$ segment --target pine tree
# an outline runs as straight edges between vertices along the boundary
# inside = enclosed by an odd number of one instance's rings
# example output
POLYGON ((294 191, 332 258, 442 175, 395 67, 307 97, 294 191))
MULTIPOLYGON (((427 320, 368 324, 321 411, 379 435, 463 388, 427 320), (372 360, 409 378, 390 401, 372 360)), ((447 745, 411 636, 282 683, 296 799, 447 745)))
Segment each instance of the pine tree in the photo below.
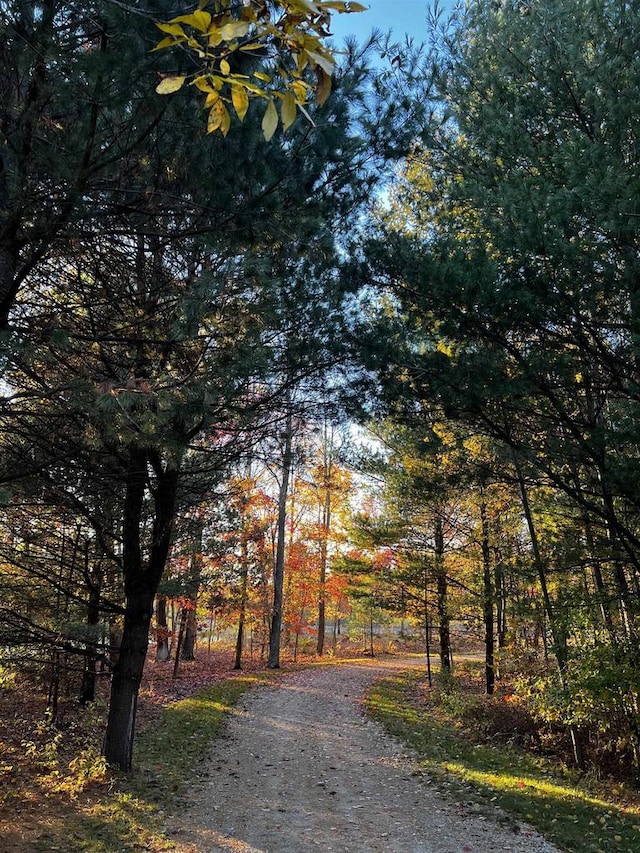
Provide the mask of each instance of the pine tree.
MULTIPOLYGON (((637 445, 638 117, 634 104, 640 89, 637 7, 601 0, 585 3, 554 0, 543 4, 470 4, 451 31, 434 32, 438 47, 434 57, 433 120, 411 158, 392 205, 384 247, 377 245, 370 256, 393 294, 389 314, 396 313, 396 325, 388 324, 387 389, 397 397, 405 393, 408 407, 420 409, 421 401, 438 400, 445 412, 508 446, 520 471, 561 494, 583 520, 596 568, 591 606, 623 672, 634 657, 640 558, 637 445), (602 608, 603 598, 616 604, 602 608)), ((633 678, 622 687, 615 701, 637 746, 638 714, 633 678)), ((555 650, 564 679, 573 664, 566 652, 566 631, 550 603, 555 625, 555 650)), ((545 563, 536 557, 544 593, 545 563)))
MULTIPOLYGON (((113 672, 105 751, 108 761, 127 770, 131 766, 137 695, 146 655, 154 600, 172 545, 177 512, 202 498, 216 476, 270 428, 274 408, 299 377, 309 377, 338 356, 326 355, 336 334, 342 288, 337 275, 337 228, 365 197, 373 179, 363 170, 368 142, 354 133, 346 93, 354 81, 347 73, 341 90, 316 113, 316 129, 297 127, 268 147, 256 122, 249 119, 226 138, 207 136, 200 109, 187 98, 151 101, 129 89, 127 98, 108 100, 95 131, 100 152, 112 152, 94 183, 82 183, 81 203, 51 231, 43 220, 43 251, 22 260, 20 286, 11 285, 10 325, 14 345, 6 350, 6 389, 2 409, 3 481, 13 481, 16 498, 26 482, 33 482, 40 508, 63 505, 91 531, 103 550, 94 554, 117 579, 111 599, 91 602, 93 621, 96 608, 119 619, 122 637, 113 655, 113 672), (111 509, 107 520, 97 511, 104 501, 111 509), (283 349, 287 351, 287 372, 279 371, 283 349)), ((135 27, 108 49, 99 64, 106 78, 140 62, 135 27)), ((89 601, 91 589, 69 582, 69 594, 89 601)))

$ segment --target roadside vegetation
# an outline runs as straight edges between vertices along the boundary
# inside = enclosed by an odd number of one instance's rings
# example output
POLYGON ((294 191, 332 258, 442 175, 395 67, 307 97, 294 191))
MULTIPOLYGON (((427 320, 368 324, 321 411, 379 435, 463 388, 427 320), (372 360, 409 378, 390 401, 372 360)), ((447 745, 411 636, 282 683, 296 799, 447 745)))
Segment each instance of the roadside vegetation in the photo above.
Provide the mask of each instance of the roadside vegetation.
MULTIPOLYGON (((0 811, 8 853, 34 853, 75 850, 79 853, 132 853, 136 851, 195 853, 191 831, 172 822, 188 805, 191 790, 206 779, 209 769, 202 761, 228 714, 232 713, 243 693, 277 676, 273 671, 255 671, 231 676, 206 670, 195 662, 185 669, 176 689, 187 696, 172 701, 161 681, 144 691, 135 771, 128 774, 109 771, 99 753, 104 710, 97 702, 93 710, 93 725, 81 725, 69 711, 63 731, 34 722, 31 730, 14 731, 11 744, 3 731, 3 784, 0 811), (217 679, 203 687, 207 677, 217 679), (3 820, 13 813, 16 820, 3 820)), ((570 769, 571 755, 565 732, 536 722, 521 699, 502 683, 493 698, 483 695, 480 662, 466 660, 457 664, 455 676, 435 675, 431 689, 421 668, 379 681, 367 697, 367 713, 419 753, 421 773, 468 811, 494 815, 517 830, 520 821, 530 824, 568 853, 637 853, 640 841, 640 796, 632 780, 577 773, 570 769)), ((1 702, 17 701, 20 691, 17 681, 3 683, 1 702)), ((23 693, 22 717, 33 697, 23 693)), ((326 659, 321 664, 338 664, 342 661, 326 659)))
MULTIPOLYGON (((265 672, 248 675, 232 677, 200 690, 193 695, 165 706, 159 720, 140 736, 137 755, 137 769, 130 775, 117 774, 113 781, 113 790, 110 796, 100 798, 92 807, 63 829, 61 849, 73 849, 81 853, 124 853, 137 850, 186 852, 196 849, 187 841, 171 837, 170 818, 188 806, 189 790, 207 776, 206 756, 211 743, 219 734, 226 716, 232 712, 243 693, 270 677, 265 672)), ((45 836, 40 841, 38 849, 43 851, 51 849, 45 836)))
MULTIPOLYGON (((143 692, 142 723, 136 750, 136 770, 129 774, 111 771, 100 754, 100 736, 103 731, 105 704, 97 701, 90 717, 78 715, 71 704, 66 710, 63 730, 49 726, 46 719, 38 721, 36 697, 23 690, 17 681, 0 689, 1 705, 19 702, 21 719, 32 721, 19 730, 4 728, 0 734, 3 750, 3 784, 0 790, 0 821, 6 853, 36 853, 54 851, 81 853, 132 853, 138 851, 189 853, 196 848, 169 833, 170 818, 186 806, 189 789, 207 774, 202 759, 226 718, 245 691, 274 675, 256 671, 228 677, 211 669, 209 676, 217 679, 184 698, 167 702, 162 683, 155 697, 152 691, 143 692)), ((192 664, 178 684, 182 693, 199 686, 207 676, 203 667, 192 664)))
MULTIPOLYGON (((0 831, 3 842, 2 853, 132 853, 143 850, 153 853, 196 853, 197 849, 172 819, 188 807, 191 791, 205 781, 210 770, 204 758, 224 723, 246 691, 279 677, 277 671, 260 669, 260 661, 247 661, 244 673, 232 673, 233 653, 228 649, 182 666, 180 679, 171 678, 171 668, 149 661, 141 694, 140 725, 135 756, 135 768, 130 774, 109 769, 100 751, 107 702, 100 697, 88 712, 72 700, 60 703, 60 723, 56 725, 41 711, 47 697, 33 691, 33 686, 6 671, 0 683, 0 780, 0 831)), ((341 661, 330 656, 316 662, 304 657, 299 663, 284 661, 280 673, 311 665, 338 665, 341 661)))
POLYGON ((465 661, 452 676, 436 675, 430 689, 424 671, 412 670, 377 683, 366 698, 369 715, 417 752, 421 768, 446 795, 453 797, 472 811, 500 812, 501 820, 512 824, 517 832, 519 820, 534 827, 561 849, 573 853, 636 853, 640 848, 640 797, 632 782, 579 773, 566 766, 565 759, 571 760, 565 732, 555 731, 536 722, 520 699, 509 690, 498 690, 493 698, 482 695, 482 679, 479 663, 465 661))

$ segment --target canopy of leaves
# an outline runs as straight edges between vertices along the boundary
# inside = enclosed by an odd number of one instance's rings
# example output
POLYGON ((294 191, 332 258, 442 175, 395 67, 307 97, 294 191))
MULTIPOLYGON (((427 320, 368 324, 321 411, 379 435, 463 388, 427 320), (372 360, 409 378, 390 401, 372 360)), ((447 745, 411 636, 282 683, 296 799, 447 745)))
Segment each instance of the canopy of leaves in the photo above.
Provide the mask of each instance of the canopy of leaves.
POLYGON ((305 105, 313 94, 320 105, 325 102, 331 90, 331 80, 335 65, 335 56, 324 40, 330 36, 331 14, 363 11, 367 7, 359 3, 339 0, 253 0, 203 0, 192 13, 180 15, 157 26, 165 35, 154 50, 181 46, 198 67, 194 72, 165 75, 155 90, 160 94, 170 94, 179 90, 187 82, 204 94, 204 106, 208 111, 208 131, 227 134, 231 123, 230 106, 240 120, 244 120, 251 98, 258 97, 267 102, 261 128, 267 141, 272 137, 281 122, 284 132, 294 123, 298 111, 306 112, 305 105), (307 69, 314 75, 310 80, 307 69))

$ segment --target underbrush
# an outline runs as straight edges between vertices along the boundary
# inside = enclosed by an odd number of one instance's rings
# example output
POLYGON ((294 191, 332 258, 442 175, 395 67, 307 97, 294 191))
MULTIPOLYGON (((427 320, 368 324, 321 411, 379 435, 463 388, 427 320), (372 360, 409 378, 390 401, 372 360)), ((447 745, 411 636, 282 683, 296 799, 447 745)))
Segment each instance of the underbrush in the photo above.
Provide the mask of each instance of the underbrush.
MULTIPOLYGON (((56 723, 45 713, 46 697, 34 681, 11 677, 0 682, 0 832, 2 853, 131 853, 142 849, 154 853, 193 853, 193 845, 167 835, 166 818, 186 808, 189 789, 207 771, 202 759, 226 718, 246 690, 263 681, 277 676, 277 672, 260 670, 261 661, 247 661, 243 673, 232 672, 233 654, 226 652, 181 665, 179 679, 172 679, 172 664, 147 663, 138 712, 138 730, 134 751, 134 770, 131 774, 117 773, 107 768, 100 753, 106 710, 106 697, 83 709, 73 696, 61 697, 56 723)), ((314 656, 293 666, 287 662, 282 671, 313 665, 340 664, 335 658, 318 659, 314 656)))
POLYGON ((190 853, 192 848, 166 836, 163 818, 183 805, 187 784, 198 776, 201 759, 225 719, 244 691, 266 676, 258 674, 231 674, 232 656, 226 654, 181 666, 181 678, 171 679, 171 665, 163 667, 150 660, 141 694, 134 759, 135 770, 130 775, 109 770, 100 753, 107 703, 100 699, 88 707, 81 707, 73 695, 60 698, 56 722, 45 711, 47 696, 39 690, 37 682, 20 676, 4 679, 0 686, 0 830, 2 853, 50 853, 130 853, 144 849, 153 853, 190 853))
POLYGON ((217 682, 189 697, 172 703, 163 708, 159 717, 137 740, 135 770, 129 774, 111 773, 100 795, 88 799, 52 831, 41 834, 34 849, 38 851, 62 850, 77 853, 132 853, 141 849, 158 853, 165 851, 186 851, 192 848, 166 835, 166 818, 186 807, 186 796, 189 786, 198 775, 202 759, 223 723, 244 692, 267 677, 263 675, 245 675, 217 682))
POLYGON ((524 703, 509 692, 487 698, 483 696, 477 670, 468 667, 453 678, 438 678, 432 690, 428 687, 424 673, 415 671, 385 679, 374 687, 368 698, 368 712, 395 735, 404 740, 417 751, 425 771, 445 790, 472 810, 497 808, 505 820, 509 814, 534 826, 559 847, 571 853, 637 853, 640 849, 640 797, 637 790, 623 782, 602 782, 593 774, 579 776, 571 771, 565 761, 565 736, 562 730, 541 729, 524 703))

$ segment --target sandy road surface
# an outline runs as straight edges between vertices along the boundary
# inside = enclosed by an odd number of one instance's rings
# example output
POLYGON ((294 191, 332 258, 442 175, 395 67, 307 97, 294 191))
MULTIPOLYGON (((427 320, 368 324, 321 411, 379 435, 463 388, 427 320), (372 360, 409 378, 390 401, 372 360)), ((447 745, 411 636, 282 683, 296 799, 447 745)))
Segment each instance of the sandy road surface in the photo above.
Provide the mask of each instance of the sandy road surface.
POLYGON ((529 827, 479 814, 466 804, 456 804, 440 796, 418 770, 412 755, 377 725, 363 717, 358 701, 370 682, 416 663, 399 660, 313 668, 284 677, 276 686, 261 687, 251 692, 230 722, 226 736, 218 741, 210 758, 209 777, 192 795, 193 806, 181 816, 175 832, 193 841, 202 853, 316 853, 371 853, 558 853, 529 827))

